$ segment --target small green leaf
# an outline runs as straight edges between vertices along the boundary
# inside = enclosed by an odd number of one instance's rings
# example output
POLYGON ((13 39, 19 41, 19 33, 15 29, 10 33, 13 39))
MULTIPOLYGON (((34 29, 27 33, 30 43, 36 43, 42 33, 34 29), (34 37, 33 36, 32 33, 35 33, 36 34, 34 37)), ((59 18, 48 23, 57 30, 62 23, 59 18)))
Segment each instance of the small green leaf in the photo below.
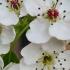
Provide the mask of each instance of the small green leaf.
POLYGON ((29 15, 26 16, 19 19, 19 23, 15 26, 14 25, 16 32, 16 39, 19 39, 21 35, 25 32, 26 32, 29 27, 29 23, 36 17, 33 17, 29 15))
POLYGON ((13 51, 9 51, 7 54, 3 55, 4 64, 5 66, 9 64, 10 62, 19 63, 19 60, 15 53, 13 51))

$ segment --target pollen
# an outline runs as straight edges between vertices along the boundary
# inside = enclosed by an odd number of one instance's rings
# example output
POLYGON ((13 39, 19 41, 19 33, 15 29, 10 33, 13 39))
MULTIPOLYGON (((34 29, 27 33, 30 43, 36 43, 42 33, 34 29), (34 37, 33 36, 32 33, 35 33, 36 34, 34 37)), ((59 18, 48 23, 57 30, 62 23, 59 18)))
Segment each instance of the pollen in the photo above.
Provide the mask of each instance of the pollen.
POLYGON ((58 19, 59 15, 59 11, 56 9, 49 9, 47 12, 47 18, 52 21, 56 21, 58 19))
MULTIPOLYGON (((55 59, 53 54, 49 54, 48 52, 44 52, 43 54, 42 52, 42 56, 35 62, 38 64, 39 64, 43 65, 42 69, 44 69, 45 66, 49 66, 54 64, 54 59, 55 59)), ((48 67, 48 70, 49 70, 50 67, 48 67)))
POLYGON ((18 10, 20 8, 20 4, 22 4, 18 1, 20 0, 7 0, 7 3, 9 3, 10 7, 15 10, 18 10))
POLYGON ((52 59, 52 57, 50 56, 44 56, 43 59, 43 63, 44 65, 49 64, 51 63, 52 59))

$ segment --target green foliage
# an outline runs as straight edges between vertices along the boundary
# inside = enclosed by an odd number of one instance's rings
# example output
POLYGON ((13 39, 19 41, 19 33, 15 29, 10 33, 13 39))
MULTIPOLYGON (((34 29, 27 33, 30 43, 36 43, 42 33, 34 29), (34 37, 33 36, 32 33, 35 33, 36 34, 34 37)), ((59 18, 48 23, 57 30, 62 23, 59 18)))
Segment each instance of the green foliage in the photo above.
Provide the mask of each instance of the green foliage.
POLYGON ((9 64, 10 62, 19 63, 19 60, 15 53, 13 51, 9 51, 7 54, 3 55, 4 65, 5 66, 9 64))
POLYGON ((16 32, 16 39, 19 39, 21 35, 25 32, 26 32, 29 27, 29 23, 36 17, 33 17, 29 15, 26 16, 19 19, 19 23, 15 26, 14 25, 16 32))
POLYGON ((15 51, 11 51, 14 50, 12 48, 15 48, 16 47, 16 43, 19 38, 20 38, 22 34, 28 30, 29 26, 29 23, 36 17, 30 17, 32 16, 28 15, 27 16, 20 18, 18 24, 14 26, 16 33, 16 37, 14 41, 14 42, 11 43, 11 48, 11 49, 8 53, 4 55, 2 55, 4 62, 5 66, 9 64, 10 62, 19 63, 19 60, 17 56, 14 52, 15 51))

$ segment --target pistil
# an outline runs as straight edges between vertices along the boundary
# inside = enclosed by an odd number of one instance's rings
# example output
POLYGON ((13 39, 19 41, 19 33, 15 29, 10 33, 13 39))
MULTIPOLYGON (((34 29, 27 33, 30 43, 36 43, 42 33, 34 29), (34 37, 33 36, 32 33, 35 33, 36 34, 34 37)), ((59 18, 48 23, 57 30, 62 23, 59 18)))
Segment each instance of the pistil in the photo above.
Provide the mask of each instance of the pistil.
POLYGON ((17 11, 19 11, 21 7, 22 3, 22 1, 20 0, 7 0, 7 3, 10 5, 8 7, 16 12, 17 11))
POLYGON ((59 13, 58 10, 54 9, 49 9, 47 12, 47 18, 51 21, 56 22, 57 18, 59 17, 59 13))

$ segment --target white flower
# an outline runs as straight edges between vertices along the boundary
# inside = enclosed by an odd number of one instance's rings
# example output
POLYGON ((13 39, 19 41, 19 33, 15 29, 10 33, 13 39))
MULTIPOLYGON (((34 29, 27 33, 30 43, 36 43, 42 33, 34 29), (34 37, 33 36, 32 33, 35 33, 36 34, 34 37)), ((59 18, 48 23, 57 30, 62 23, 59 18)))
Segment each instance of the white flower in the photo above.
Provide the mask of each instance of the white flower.
POLYGON ((53 67, 55 62, 55 59, 57 59, 57 57, 59 54, 59 53, 63 51, 64 42, 63 44, 63 42, 56 39, 52 38, 53 39, 49 41, 46 46, 44 45, 34 44, 32 44, 32 43, 28 45, 22 49, 21 54, 23 57, 20 63, 20 70, 46 70, 51 69, 52 70, 53 67), (56 43, 55 44, 55 42, 56 42, 56 43), (45 49, 44 47, 45 46, 45 49))
POLYGON ((30 28, 27 33, 26 35, 29 41, 33 42, 34 43, 44 43, 48 41, 52 36, 62 40, 70 40, 70 7, 69 9, 70 4, 70 0, 63 0, 65 1, 61 0, 24 0, 24 4, 28 13, 32 16, 37 16, 37 18, 33 21, 30 23, 30 28))
POLYGON ((2 5, 7 6, 10 10, 16 12, 14 13, 19 14, 19 17, 23 17, 23 16, 27 15, 27 14, 24 4, 24 0, 1 0, 0 3, 1 1, 2 5))
POLYGON ((5 54, 9 52, 10 48, 10 44, 15 38, 16 34, 14 28, 11 26, 2 26, 1 24, 0 29, 0 55, 3 54, 5 54))
POLYGON ((1 23, 5 25, 14 25, 18 23, 19 19, 19 17, 22 17, 26 15, 27 14, 26 11, 25 6, 24 8, 23 0, 0 0, 0 5, 1 3, 0 8, 0 23, 1 23))
POLYGON ((20 65, 19 64, 11 63, 7 65, 3 70, 20 70, 20 65))

